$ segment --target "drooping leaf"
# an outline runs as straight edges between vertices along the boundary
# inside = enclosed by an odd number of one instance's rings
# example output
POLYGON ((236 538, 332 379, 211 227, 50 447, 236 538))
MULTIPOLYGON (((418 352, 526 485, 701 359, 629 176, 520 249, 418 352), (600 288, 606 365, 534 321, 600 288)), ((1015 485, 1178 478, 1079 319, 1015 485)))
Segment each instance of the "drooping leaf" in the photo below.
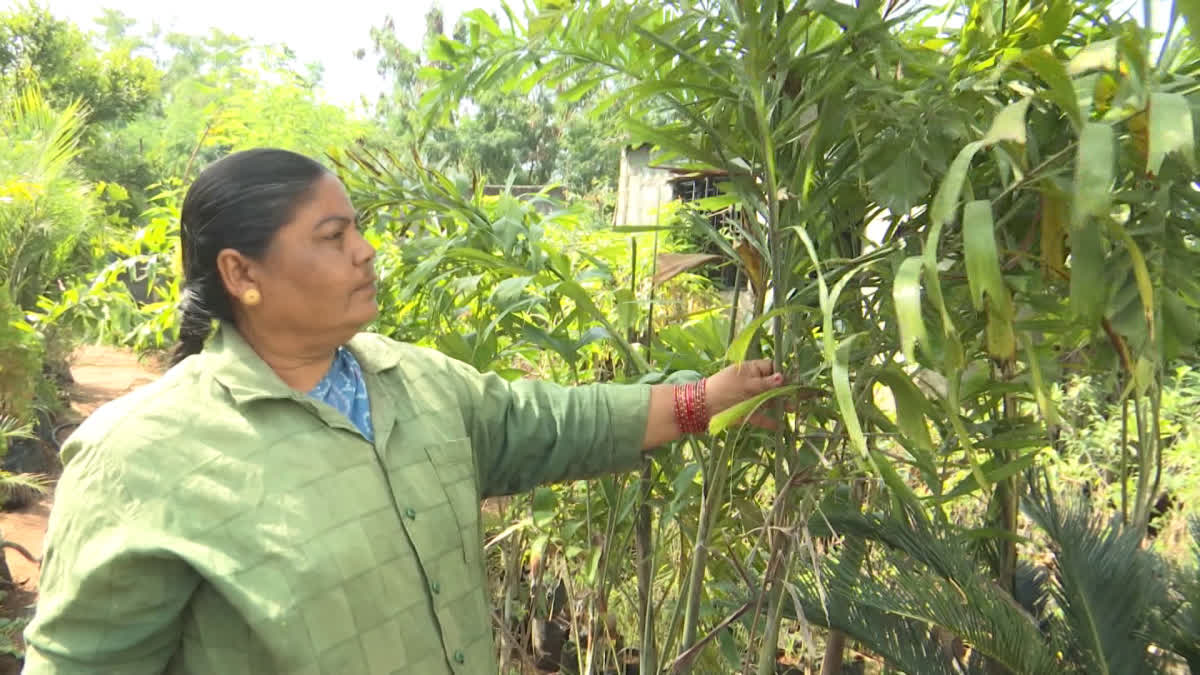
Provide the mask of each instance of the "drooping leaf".
POLYGON ((876 378, 888 387, 892 393, 896 408, 895 414, 897 426, 905 439, 910 442, 904 447, 909 447, 917 466, 926 482, 927 487, 936 494, 940 488, 935 461, 935 449, 930 435, 925 413, 926 404, 923 396, 911 379, 902 372, 894 369, 888 369, 880 372, 876 378))
POLYGON ((1108 272, 1105 268, 1105 256, 1100 231, 1094 221, 1089 220, 1078 227, 1072 227, 1069 238, 1071 247, 1070 264, 1070 304, 1073 316, 1086 325, 1093 326, 1098 324, 1105 308, 1108 292, 1108 272))
POLYGON ((972 142, 963 147, 952 163, 936 194, 931 208, 930 217, 935 224, 944 224, 952 221, 962 190, 971 161, 978 150, 985 146, 983 142, 972 142))
POLYGON ((915 351, 917 345, 928 345, 928 336, 921 309, 921 282, 924 259, 916 256, 905 259, 900 265, 893 284, 893 299, 897 315, 903 351, 906 360, 912 363, 917 363, 915 351))
POLYGON ((1022 342, 1025 349, 1029 365, 1031 378, 1035 397, 1044 422, 1049 427, 1053 427, 1059 424, 1058 414, 1045 383, 1039 359, 1030 337, 1027 333, 1022 335, 1022 342))
POLYGON ((1119 235, 1131 259, 1135 279, 1143 307, 1148 333, 1153 341, 1155 333, 1155 314, 1154 291, 1146 261, 1140 248, 1124 226, 1117 222, 1113 222, 1112 225, 1119 235))
POLYGON ((994 309, 1011 314, 1011 299, 1004 283, 995 240, 994 225, 990 201, 986 200, 977 200, 968 203, 964 208, 963 225, 964 254, 970 291, 975 310, 983 310, 986 296, 994 309))
POLYGON ((1075 194, 1072 218, 1073 227, 1078 227, 1088 218, 1105 214, 1111 201, 1115 161, 1115 145, 1113 128, 1107 124, 1097 123, 1086 123, 1081 131, 1075 178, 1075 194))
POLYGON ((1149 109, 1149 144, 1146 170, 1149 175, 1158 175, 1166 156, 1173 153, 1179 153, 1191 168, 1196 168, 1194 142, 1193 119, 1190 106, 1183 94, 1158 92, 1150 94, 1149 109))

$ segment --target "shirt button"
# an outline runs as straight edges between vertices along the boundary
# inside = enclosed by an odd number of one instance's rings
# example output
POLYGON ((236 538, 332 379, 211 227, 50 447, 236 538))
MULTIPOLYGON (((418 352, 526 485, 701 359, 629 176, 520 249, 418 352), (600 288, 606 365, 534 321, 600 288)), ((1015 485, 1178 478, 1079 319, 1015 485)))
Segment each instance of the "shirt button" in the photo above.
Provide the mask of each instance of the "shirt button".
POLYGON ((454 654, 454 661, 461 665, 465 663, 465 655, 461 650, 457 650, 454 654))
POLYGON ((411 520, 415 520, 417 514, 416 513, 415 509, 410 507, 405 509, 404 514, 407 518, 411 520))
POLYGON ((431 582, 431 589, 434 594, 440 594, 440 585, 437 581, 431 582))

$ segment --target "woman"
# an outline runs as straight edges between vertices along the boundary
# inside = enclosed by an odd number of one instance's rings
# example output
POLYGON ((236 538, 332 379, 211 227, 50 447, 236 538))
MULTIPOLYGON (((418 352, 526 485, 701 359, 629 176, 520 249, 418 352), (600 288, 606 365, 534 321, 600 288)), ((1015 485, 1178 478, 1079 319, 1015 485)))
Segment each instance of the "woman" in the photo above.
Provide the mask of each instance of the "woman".
POLYGON ((159 381, 98 410, 63 447, 64 469, 50 521, 37 613, 27 630, 26 673, 215 673, 220 675, 294 673, 495 673, 496 669, 481 547, 479 499, 531 489, 536 484, 633 469, 644 451, 704 428, 708 416, 783 382, 764 361, 729 368, 702 383, 685 386, 598 385, 570 388, 481 374, 441 354, 358 331, 376 316, 374 250, 356 228, 355 212, 340 181, 310 158, 279 150, 252 150, 221 159, 200 174, 184 200, 181 223, 185 285, 181 334, 173 366, 159 381))

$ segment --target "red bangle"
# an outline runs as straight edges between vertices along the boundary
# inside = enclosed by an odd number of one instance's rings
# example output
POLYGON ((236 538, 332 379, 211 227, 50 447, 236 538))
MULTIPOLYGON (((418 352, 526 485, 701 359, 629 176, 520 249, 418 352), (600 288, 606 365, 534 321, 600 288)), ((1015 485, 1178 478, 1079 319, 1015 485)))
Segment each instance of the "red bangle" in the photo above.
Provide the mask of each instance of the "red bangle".
POLYGON ((685 385, 674 387, 674 402, 676 425, 683 434, 698 434, 707 431, 710 420, 706 403, 706 379, 685 385))

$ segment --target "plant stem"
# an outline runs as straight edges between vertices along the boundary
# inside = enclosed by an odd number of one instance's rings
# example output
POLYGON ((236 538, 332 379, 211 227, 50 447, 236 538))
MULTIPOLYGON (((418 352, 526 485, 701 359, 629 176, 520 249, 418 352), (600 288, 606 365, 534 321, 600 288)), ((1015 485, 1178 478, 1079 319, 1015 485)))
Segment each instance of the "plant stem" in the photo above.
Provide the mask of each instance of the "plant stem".
POLYGON ((706 485, 703 493, 696 537, 687 587, 687 592, 683 634, 680 644, 679 656, 693 648, 698 631, 700 600, 704 589, 703 585, 708 555, 708 538, 719 510, 730 463, 724 450, 730 444, 726 443, 710 452, 710 466, 706 467, 704 473, 706 485))

